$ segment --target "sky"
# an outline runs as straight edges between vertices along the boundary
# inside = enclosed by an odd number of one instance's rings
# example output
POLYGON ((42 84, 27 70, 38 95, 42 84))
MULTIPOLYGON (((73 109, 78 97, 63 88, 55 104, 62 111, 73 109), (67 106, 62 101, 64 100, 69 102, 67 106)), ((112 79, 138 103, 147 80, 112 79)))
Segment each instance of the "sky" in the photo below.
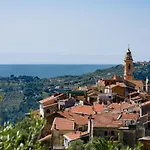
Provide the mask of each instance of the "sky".
POLYGON ((150 41, 149 42, 150 36, 150 0, 12 0, 1 0, 0 3, 0 64, 119 64, 123 63, 124 57, 129 45, 133 56, 134 61, 149 61, 150 41))

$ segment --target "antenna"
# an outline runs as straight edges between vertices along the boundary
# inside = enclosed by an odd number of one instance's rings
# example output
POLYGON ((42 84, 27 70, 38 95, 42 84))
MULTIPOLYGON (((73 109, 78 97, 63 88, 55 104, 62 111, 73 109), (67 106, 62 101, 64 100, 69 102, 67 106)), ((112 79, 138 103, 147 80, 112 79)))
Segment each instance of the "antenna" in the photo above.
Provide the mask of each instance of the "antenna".
POLYGON ((130 45, 128 43, 128 49, 130 49, 130 45))

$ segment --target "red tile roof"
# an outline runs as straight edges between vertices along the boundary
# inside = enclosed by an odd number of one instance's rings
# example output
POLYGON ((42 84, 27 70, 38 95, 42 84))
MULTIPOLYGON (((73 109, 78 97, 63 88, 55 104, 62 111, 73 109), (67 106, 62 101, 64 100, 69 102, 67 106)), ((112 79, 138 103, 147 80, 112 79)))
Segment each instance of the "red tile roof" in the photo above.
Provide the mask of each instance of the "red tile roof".
POLYGON ((142 80, 132 80, 131 82, 135 84, 135 85, 139 87, 143 87, 144 85, 142 80))
POLYGON ((56 106, 57 108, 58 103, 52 103, 54 104, 50 104, 43 107, 43 108, 47 108, 51 106, 56 106))
POLYGON ((74 130, 74 122, 70 120, 63 118, 58 118, 56 117, 53 122, 51 129, 52 130, 56 129, 61 130, 74 130))
POLYGON ((131 104, 126 102, 121 102, 123 103, 113 103, 108 106, 108 109, 113 110, 119 110, 126 109, 130 107, 135 106, 135 104, 131 104))
POLYGON ((79 139, 83 136, 87 136, 90 134, 86 131, 87 132, 74 131, 69 133, 68 133, 63 136, 72 141, 78 139, 79 139))
POLYGON ((150 101, 149 101, 142 103, 141 106, 149 105, 150 103, 150 101))
POLYGON ((58 98, 64 95, 63 93, 61 94, 60 94, 56 96, 53 95, 40 101, 39 102, 44 105, 49 105, 55 103, 57 99, 58 98))
POLYGON ((93 107, 95 112, 104 112, 104 105, 100 104, 94 104, 93 107))
POLYGON ((52 97, 49 97, 40 101, 41 104, 46 105, 52 104, 56 102, 56 98, 54 96, 50 96, 52 97))
POLYGON ((122 126, 122 121, 118 120, 119 114, 106 113, 102 113, 104 114, 96 115, 94 116, 93 125, 95 127, 116 127, 114 128, 122 126))
POLYGON ((94 115, 94 112, 92 106, 84 105, 78 105, 80 106, 72 107, 70 111, 74 113, 81 114, 92 115, 90 114, 94 115))
POLYGON ((78 125, 84 125, 88 124, 88 116, 84 116, 77 114, 74 113, 69 110, 66 110, 62 112, 58 112, 60 115, 68 119, 68 120, 72 120, 78 125))
POLYGON ((123 113, 121 119, 126 120, 137 120, 139 118, 139 114, 137 113, 123 113))

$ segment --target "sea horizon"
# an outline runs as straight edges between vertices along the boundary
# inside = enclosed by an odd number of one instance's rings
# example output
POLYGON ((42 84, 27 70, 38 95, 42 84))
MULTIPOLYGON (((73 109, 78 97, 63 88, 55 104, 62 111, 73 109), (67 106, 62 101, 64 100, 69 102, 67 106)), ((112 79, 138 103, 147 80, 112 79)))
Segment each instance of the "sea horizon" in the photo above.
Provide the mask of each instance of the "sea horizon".
POLYGON ((98 69, 104 69, 118 65, 116 64, 0 64, 0 77, 8 77, 12 75, 19 76, 25 75, 28 76, 37 76, 40 78, 53 78, 58 76, 71 75, 80 75, 85 74, 87 73, 96 71, 98 69))

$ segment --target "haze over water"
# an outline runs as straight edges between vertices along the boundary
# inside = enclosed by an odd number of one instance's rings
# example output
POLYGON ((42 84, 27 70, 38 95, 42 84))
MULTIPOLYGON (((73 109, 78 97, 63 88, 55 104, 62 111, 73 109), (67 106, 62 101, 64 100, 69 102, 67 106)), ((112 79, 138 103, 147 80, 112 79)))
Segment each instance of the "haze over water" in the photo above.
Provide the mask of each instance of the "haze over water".
POLYGON ((7 77, 11 75, 19 76, 20 75, 37 76, 41 78, 48 78, 60 76, 69 75, 79 75, 91 72, 93 72, 98 69, 102 69, 107 68, 114 66, 115 65, 107 64, 88 64, 90 65, 80 64, 78 65, 74 64, 56 65, 50 64, 32 65, 16 65, 12 64, 14 65, 0 65, 0 76, 3 77, 7 77))

